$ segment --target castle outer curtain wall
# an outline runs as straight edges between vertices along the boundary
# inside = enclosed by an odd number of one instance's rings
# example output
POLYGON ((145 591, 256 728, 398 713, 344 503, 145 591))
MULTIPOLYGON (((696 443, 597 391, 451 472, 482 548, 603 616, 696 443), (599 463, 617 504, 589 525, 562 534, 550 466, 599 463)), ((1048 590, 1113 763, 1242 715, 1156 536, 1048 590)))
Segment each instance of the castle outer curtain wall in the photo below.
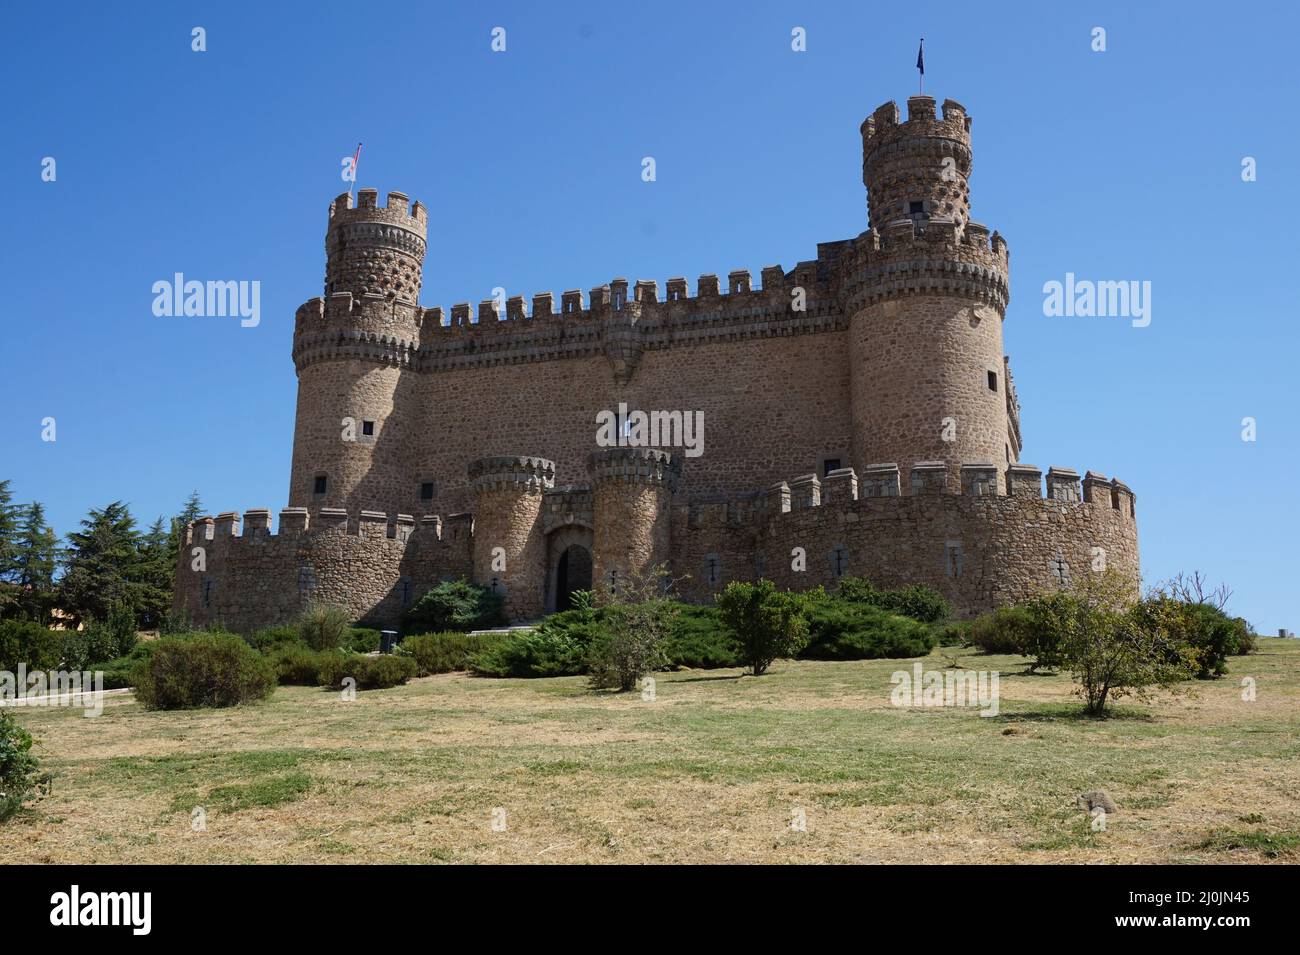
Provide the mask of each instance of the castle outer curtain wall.
POLYGON ((327 511, 314 518, 298 508, 282 511, 277 534, 271 532, 268 510, 248 511, 242 519, 232 512, 190 524, 178 563, 174 605, 197 626, 221 625, 235 632, 250 633, 261 628, 294 621, 314 602, 343 607, 355 621, 378 627, 392 627, 416 596, 443 580, 469 578, 473 573, 471 521, 466 517, 446 521, 431 515, 418 522, 404 514, 392 521, 380 512, 327 511))
POLYGON ((879 586, 926 584, 944 593, 964 617, 1110 569, 1139 582, 1134 493, 1121 481, 1022 464, 1020 406, 1003 343, 1011 255, 1003 236, 971 218, 971 120, 961 103, 922 95, 880 106, 860 124, 869 227, 856 237, 821 243, 808 261, 697 277, 630 281, 441 307, 420 306, 429 211, 400 192, 343 194, 328 206, 325 291, 296 310, 293 344, 298 393, 288 504, 273 534, 268 510, 205 518, 192 525, 177 570, 175 607, 200 625, 216 623, 244 631, 290 620, 313 602, 339 604, 357 621, 392 628, 417 598, 440 581, 466 577, 501 594, 512 621, 532 620, 557 606, 561 557, 570 543, 581 547, 581 575, 606 594, 633 576, 664 565, 685 598, 707 603, 727 582, 766 578, 792 590, 833 585, 844 576, 866 576, 879 586), (598 414, 664 412, 702 423, 702 433, 635 447, 611 447, 600 436, 598 414))
MULTIPOLYGON (((914 494, 903 495, 897 469, 885 469, 862 487, 851 468, 834 472, 824 483, 811 474, 760 493, 671 505, 665 488, 672 475, 646 473, 669 464, 656 456, 650 466, 636 460, 651 456, 615 453, 612 467, 625 473, 598 481, 598 486, 634 488, 628 497, 595 494, 595 523, 617 533, 617 544, 594 537, 596 587, 665 563, 682 598, 706 603, 730 581, 766 578, 787 589, 833 588, 844 576, 865 576, 883 587, 926 583, 946 596, 961 616, 969 616, 1109 570, 1138 583, 1139 561, 1134 495, 1124 484, 1088 472, 1081 485, 1077 472, 1051 469, 1044 499, 1041 472, 1027 465, 1013 466, 1002 478, 1012 495, 995 494, 989 468, 963 468, 964 493, 952 494, 937 484, 919 487, 927 468, 912 470, 914 494)), ((241 532, 238 514, 193 523, 178 565, 177 604, 198 625, 221 624, 240 633, 292 620, 313 601, 341 605, 357 620, 376 627, 397 627, 407 606, 439 581, 466 577, 499 587, 515 620, 534 619, 553 598, 546 590, 555 554, 548 554, 547 534, 566 541, 565 528, 584 528, 565 507, 566 489, 547 493, 544 477, 533 487, 494 458, 479 467, 480 494, 493 516, 489 523, 472 527, 467 517, 422 519, 363 512, 354 517, 331 508, 314 520, 301 510, 284 511, 278 535, 270 533, 268 511, 248 511, 241 532), (501 546, 508 573, 492 570, 491 551, 501 546), (194 567, 195 547, 203 550, 203 569, 194 567)), ((545 472, 549 461, 523 458, 528 474, 545 472)))

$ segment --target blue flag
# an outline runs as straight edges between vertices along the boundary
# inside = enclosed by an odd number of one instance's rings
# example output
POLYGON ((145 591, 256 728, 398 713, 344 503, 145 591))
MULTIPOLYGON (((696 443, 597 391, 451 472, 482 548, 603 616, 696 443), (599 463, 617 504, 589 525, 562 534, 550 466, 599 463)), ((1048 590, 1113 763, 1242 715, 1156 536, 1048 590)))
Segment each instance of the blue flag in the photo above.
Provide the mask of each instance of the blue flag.
POLYGON ((922 76, 924 75, 924 53, 923 38, 922 38, 918 52, 916 67, 922 76))

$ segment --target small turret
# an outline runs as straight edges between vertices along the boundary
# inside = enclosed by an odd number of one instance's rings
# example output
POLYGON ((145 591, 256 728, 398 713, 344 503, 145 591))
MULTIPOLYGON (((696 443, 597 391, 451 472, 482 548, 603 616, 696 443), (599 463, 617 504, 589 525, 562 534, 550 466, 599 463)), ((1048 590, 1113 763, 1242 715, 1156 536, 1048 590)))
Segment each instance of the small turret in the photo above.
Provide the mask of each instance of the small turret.
POLYGON ((954 221, 959 229, 970 219, 969 181, 972 165, 970 130, 971 122, 962 105, 950 99, 943 102, 942 118, 936 118, 935 98, 922 95, 909 98, 907 122, 900 123, 897 105, 892 100, 877 108, 861 125, 863 145, 863 181, 868 191, 870 227, 884 233, 889 223, 908 218, 918 222, 934 218, 954 221))
POLYGON ((330 206, 326 244, 327 261, 325 296, 348 291, 356 298, 370 294, 414 304, 418 301, 427 236, 427 210, 417 201, 412 205, 405 194, 393 191, 388 194, 386 206, 379 208, 377 190, 361 188, 354 208, 347 193, 339 195, 330 206))
POLYGON ((537 617, 544 612, 545 561, 546 549, 542 520, 543 493, 554 487, 555 465, 551 460, 527 456, 493 456, 473 460, 468 466, 468 477, 475 496, 473 562, 474 580, 505 599, 505 612, 511 620, 520 621, 537 617))

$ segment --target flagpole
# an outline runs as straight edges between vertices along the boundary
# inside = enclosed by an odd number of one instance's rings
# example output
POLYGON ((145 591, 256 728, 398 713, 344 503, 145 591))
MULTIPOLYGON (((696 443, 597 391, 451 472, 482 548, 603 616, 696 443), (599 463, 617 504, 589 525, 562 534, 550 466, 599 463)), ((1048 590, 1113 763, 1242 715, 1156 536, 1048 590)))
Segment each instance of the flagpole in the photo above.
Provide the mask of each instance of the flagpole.
POLYGON ((349 206, 351 203, 352 193, 357 181, 357 170, 359 163, 359 158, 362 146, 362 144, 359 140, 354 159, 352 181, 349 190, 349 206))
POLYGON ((923 57, 924 41, 923 36, 920 40, 920 46, 918 54, 918 60, 917 64, 919 72, 919 80, 918 93, 923 95, 924 71, 924 61, 923 57))

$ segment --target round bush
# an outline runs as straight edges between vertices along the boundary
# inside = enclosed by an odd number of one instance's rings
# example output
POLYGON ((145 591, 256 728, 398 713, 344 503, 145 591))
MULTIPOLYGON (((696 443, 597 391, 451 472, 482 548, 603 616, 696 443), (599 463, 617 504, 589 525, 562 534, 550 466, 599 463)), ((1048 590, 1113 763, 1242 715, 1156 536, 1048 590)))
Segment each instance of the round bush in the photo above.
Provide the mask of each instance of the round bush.
POLYGON ((338 648, 346 645, 350 638, 351 621, 346 611, 338 607, 325 604, 317 604, 308 608, 299 620, 297 628, 304 643, 314 650, 322 650, 338 648))
POLYGON ((853 604, 834 599, 825 599, 813 603, 806 612, 809 623, 810 637, 807 645, 800 654, 802 658, 825 660, 849 660, 916 657, 928 654, 935 646, 935 637, 930 627, 912 618, 863 604, 853 604))
POLYGON ((979 617, 970 624, 969 637, 972 644, 985 654, 1005 654, 1026 655, 1031 654, 1034 643, 1034 623, 1032 615, 1025 607, 1003 607, 979 617))
POLYGON ((472 657, 509 638, 507 634, 497 633, 471 635, 456 631, 407 636, 399 646, 398 653, 415 661, 420 676, 468 670, 472 657))
POLYGON ((286 644, 302 644, 302 637, 298 628, 293 625, 281 625, 260 630, 250 635, 245 638, 253 648, 265 652, 275 647, 286 644))
POLYGON ((300 643, 284 643, 271 647, 265 654, 276 675, 279 685, 317 686, 321 684, 321 672, 326 663, 342 655, 342 651, 334 650, 315 651, 300 643))
POLYGON ((418 669, 414 660, 405 656, 389 654, 375 657, 345 653, 328 655, 323 659, 319 674, 319 685, 342 689, 346 678, 354 679, 356 688, 364 690, 388 688, 403 684, 416 675, 418 669))
POLYGON ((268 698, 275 688, 275 673, 268 661, 238 636, 221 633, 199 633, 194 635, 166 637, 155 641, 148 659, 141 661, 132 675, 137 699, 148 709, 182 709, 200 707, 226 707, 268 698))
POLYGON ((502 610, 503 598, 487 589, 465 580, 442 582, 427 592, 406 612, 403 623, 403 633, 415 633, 474 630, 496 626, 504 622, 502 610))

